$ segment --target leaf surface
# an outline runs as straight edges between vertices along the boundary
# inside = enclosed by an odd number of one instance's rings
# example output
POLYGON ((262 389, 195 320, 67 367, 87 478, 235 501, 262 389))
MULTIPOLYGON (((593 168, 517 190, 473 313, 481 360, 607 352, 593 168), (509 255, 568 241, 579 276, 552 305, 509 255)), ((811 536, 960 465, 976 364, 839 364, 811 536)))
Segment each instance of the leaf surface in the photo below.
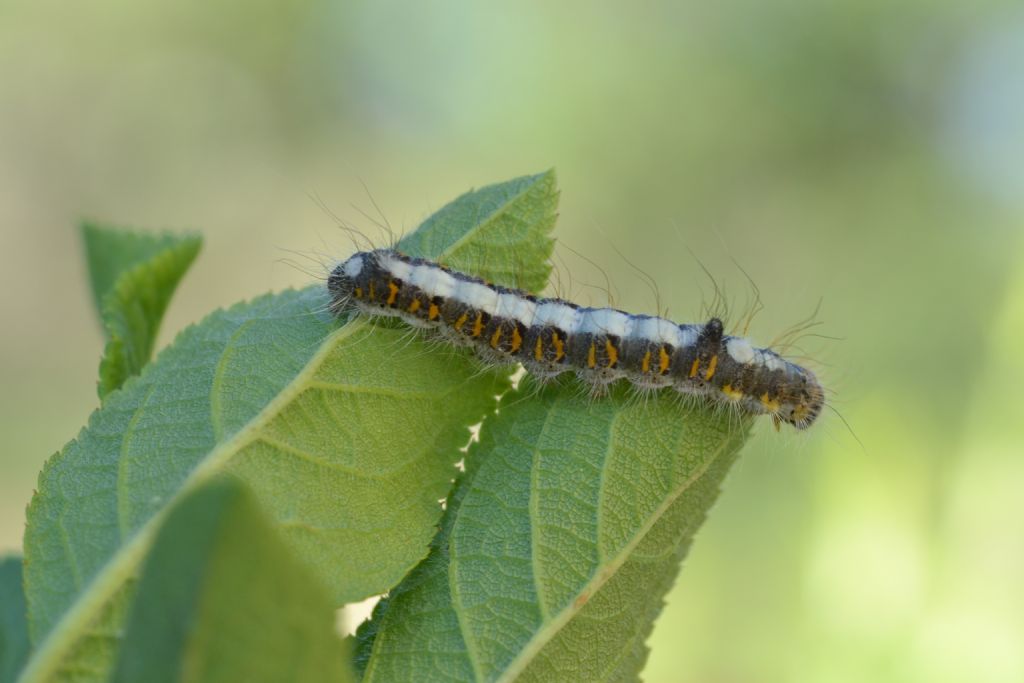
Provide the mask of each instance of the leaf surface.
POLYGON ((23 579, 22 558, 15 556, 0 557, 0 683, 8 683, 14 680, 27 658, 29 650, 28 630, 26 618, 26 606, 23 589, 23 579))
POLYGON ((534 176, 526 176, 466 193, 427 219, 421 228, 402 239, 397 248, 405 253, 422 254, 444 254, 440 261, 457 269, 484 277, 499 284, 514 286, 536 293, 546 287, 551 268, 548 260, 552 253, 553 241, 549 239, 536 239, 537 234, 548 235, 555 225, 558 194, 553 170, 534 176), (465 226, 464 236, 453 240, 451 231, 444 228, 451 225, 465 226))
MULTIPOLYGON (((246 481, 290 548, 329 589, 336 606, 388 590, 425 555, 441 512, 437 502, 448 490, 470 426, 493 410, 494 396, 507 388, 507 372, 482 372, 465 351, 426 344, 407 329, 374 325, 361 318, 339 323, 326 314, 326 292, 319 286, 265 297, 218 312, 186 331, 137 377, 109 397, 78 437, 47 462, 28 512, 26 591, 32 640, 37 647, 23 681, 104 680, 110 669, 139 566, 166 511, 180 496, 214 476, 227 471, 246 481)), ((407 250, 414 255, 460 262, 445 249, 464 249, 504 225, 494 215, 522 213, 521 203, 539 204, 533 230, 522 234, 524 253, 545 242, 557 201, 552 172, 482 189, 455 201, 471 205, 450 213, 450 221, 427 221, 407 250)), ((505 270, 494 269, 494 279, 509 284, 505 270)))
POLYGON ((334 632, 335 615, 328 591, 294 559, 252 497, 238 480, 222 479, 207 483, 187 494, 169 513, 145 562, 112 682, 185 683, 246 681, 250 683, 292 681, 299 683, 342 683, 353 679, 342 644, 334 632))
POLYGON ((528 381, 520 396, 512 398, 487 425, 447 508, 442 530, 428 557, 383 601, 359 633, 359 663, 366 683, 424 680, 493 681, 588 681, 635 680, 646 658, 645 641, 692 540, 748 432, 750 421, 704 407, 682 409, 677 398, 664 392, 642 403, 620 389, 607 399, 587 400, 572 384, 546 388, 537 399, 523 398, 534 392, 528 381))
POLYGON ((150 359, 163 316, 177 286, 200 250, 201 240, 198 236, 143 233, 114 230, 86 222, 82 229, 93 294, 108 339, 101 364, 98 391, 101 398, 120 387, 128 377, 138 374, 150 359))

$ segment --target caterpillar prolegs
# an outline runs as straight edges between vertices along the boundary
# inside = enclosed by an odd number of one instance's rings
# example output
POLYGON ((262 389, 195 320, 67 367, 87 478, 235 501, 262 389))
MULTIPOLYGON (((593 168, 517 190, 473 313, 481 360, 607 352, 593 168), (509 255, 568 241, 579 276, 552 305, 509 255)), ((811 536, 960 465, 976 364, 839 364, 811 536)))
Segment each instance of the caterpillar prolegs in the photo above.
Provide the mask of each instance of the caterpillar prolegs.
POLYGON ((412 326, 436 330, 453 343, 473 345, 483 355, 498 361, 522 363, 526 370, 541 379, 573 371, 596 391, 621 378, 646 391, 669 387, 683 394, 705 396, 751 414, 770 414, 777 427, 781 421, 803 430, 814 422, 824 405, 824 392, 813 372, 786 360, 769 349, 756 348, 745 338, 726 335, 722 321, 715 317, 703 324, 678 324, 657 316, 635 315, 611 308, 586 308, 558 298, 539 298, 519 290, 498 286, 427 260, 410 257, 389 248, 356 253, 331 271, 328 282, 332 311, 337 314, 353 309, 370 315, 399 317, 412 326))

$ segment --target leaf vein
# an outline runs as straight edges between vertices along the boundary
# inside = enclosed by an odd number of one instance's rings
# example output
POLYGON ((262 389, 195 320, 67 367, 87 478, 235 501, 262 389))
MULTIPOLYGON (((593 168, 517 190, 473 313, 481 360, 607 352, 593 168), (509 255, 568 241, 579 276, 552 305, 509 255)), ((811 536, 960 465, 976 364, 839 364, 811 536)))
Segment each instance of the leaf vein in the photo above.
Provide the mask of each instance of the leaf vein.
POLYGON ((130 511, 127 506, 130 500, 126 489, 127 485, 126 480, 127 476, 126 467, 128 459, 127 453, 138 422, 143 416, 156 387, 154 383, 146 392, 138 408, 134 413, 127 424, 121 440, 121 444, 118 455, 116 489, 115 489, 118 518, 119 541, 123 542, 127 535, 130 511))

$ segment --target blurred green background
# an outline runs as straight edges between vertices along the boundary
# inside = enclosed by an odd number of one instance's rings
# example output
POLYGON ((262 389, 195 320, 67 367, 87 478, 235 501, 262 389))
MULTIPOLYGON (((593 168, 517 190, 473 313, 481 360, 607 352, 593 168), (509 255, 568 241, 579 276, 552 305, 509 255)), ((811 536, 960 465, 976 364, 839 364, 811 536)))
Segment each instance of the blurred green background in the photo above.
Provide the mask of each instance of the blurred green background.
POLYGON ((199 229, 207 237, 204 251, 173 302, 161 339, 215 308, 274 289, 308 284, 353 247, 321 204, 376 238, 374 201, 392 225, 405 230, 468 188, 556 166, 563 191, 558 235, 561 291, 603 305, 604 275, 572 250, 601 265, 613 284, 617 306, 654 313, 656 299, 630 262, 657 280, 662 303, 677 320, 699 317, 711 289, 698 261, 726 286, 740 312, 749 287, 740 266, 760 288, 765 305, 750 334, 765 343, 822 304, 820 337, 800 344, 835 394, 832 401, 864 446, 833 413, 807 434, 775 433, 763 420, 697 541, 652 637, 647 681, 1024 681, 1024 353, 1024 8, 1018 2, 931 0, 727 0, 720 2, 333 3, 317 0, 134 3, 7 0, 0 4, 0 362, 0 549, 19 548, 26 505, 42 461, 75 434, 97 403, 94 381, 103 339, 91 308, 77 226, 80 216, 122 225, 199 229))

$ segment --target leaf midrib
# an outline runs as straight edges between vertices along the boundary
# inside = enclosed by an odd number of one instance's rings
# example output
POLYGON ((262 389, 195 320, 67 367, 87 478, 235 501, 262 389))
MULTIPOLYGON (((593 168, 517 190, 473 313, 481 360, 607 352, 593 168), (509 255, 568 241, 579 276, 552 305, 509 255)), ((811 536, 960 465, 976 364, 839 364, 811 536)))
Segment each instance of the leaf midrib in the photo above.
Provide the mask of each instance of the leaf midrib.
POLYGON ((502 205, 498 207, 489 215, 484 223, 475 222, 473 229, 469 231, 446 248, 444 252, 444 258, 450 257, 456 253, 458 249, 478 231, 484 229, 507 212, 510 206, 524 195, 528 193, 537 186, 537 181, 547 173, 534 178, 534 181, 506 200, 502 205))
MULTIPOLYGON (((599 567, 592 578, 577 592, 576 597, 586 594, 591 600, 608 580, 614 576, 653 527, 660 520, 675 501, 703 476, 710 467, 727 449, 734 442, 732 437, 724 440, 703 465, 666 497, 661 504, 657 507, 627 544, 606 564, 599 567)), ((496 680, 496 683, 511 683, 533 662, 535 657, 577 613, 581 611, 590 599, 579 605, 577 599, 573 599, 555 618, 543 625, 496 680)))
POLYGON ((87 628, 89 623, 129 576, 151 544, 158 528, 170 509, 183 495, 219 472, 222 465, 258 435, 260 428, 273 418, 304 389, 309 380, 318 370, 325 357, 344 339, 368 324, 365 319, 354 319, 327 337, 305 366, 264 408, 229 439, 213 448, 205 459, 197 465, 163 507, 139 528, 127 543, 123 544, 105 564, 46 637, 17 680, 22 683, 45 680, 59 669, 64 654, 87 628))
MULTIPOLYGON (((543 623, 547 621, 547 608, 544 591, 538 578, 541 572, 537 562, 537 536, 536 530, 539 520, 536 509, 537 497, 536 493, 538 488, 536 478, 538 470, 538 458, 541 451, 536 445, 523 443, 532 448, 533 454, 531 460, 530 475, 531 483, 527 517, 530 524, 531 557, 530 562, 538 609, 543 623)), ((460 629, 468 658, 477 680, 484 680, 485 676, 481 664, 477 645, 471 631, 465 622, 458 576, 459 558, 450 557, 449 574, 449 588, 457 621, 460 629)), ((549 409, 536 439, 536 443, 543 443, 545 434, 551 424, 551 412, 549 409)), ((461 559, 474 558, 473 554, 461 554, 461 559)), ((457 518, 452 529, 453 536, 458 525, 457 518)))
POLYGON ((129 497, 125 489, 127 453, 137 425, 143 414, 143 409, 148 403, 157 388, 155 382, 145 394, 140 403, 138 408, 130 419, 122 436, 121 445, 119 449, 116 488, 116 498, 118 517, 118 532, 119 540, 123 542, 128 533, 129 525, 129 512, 128 507, 129 497))

